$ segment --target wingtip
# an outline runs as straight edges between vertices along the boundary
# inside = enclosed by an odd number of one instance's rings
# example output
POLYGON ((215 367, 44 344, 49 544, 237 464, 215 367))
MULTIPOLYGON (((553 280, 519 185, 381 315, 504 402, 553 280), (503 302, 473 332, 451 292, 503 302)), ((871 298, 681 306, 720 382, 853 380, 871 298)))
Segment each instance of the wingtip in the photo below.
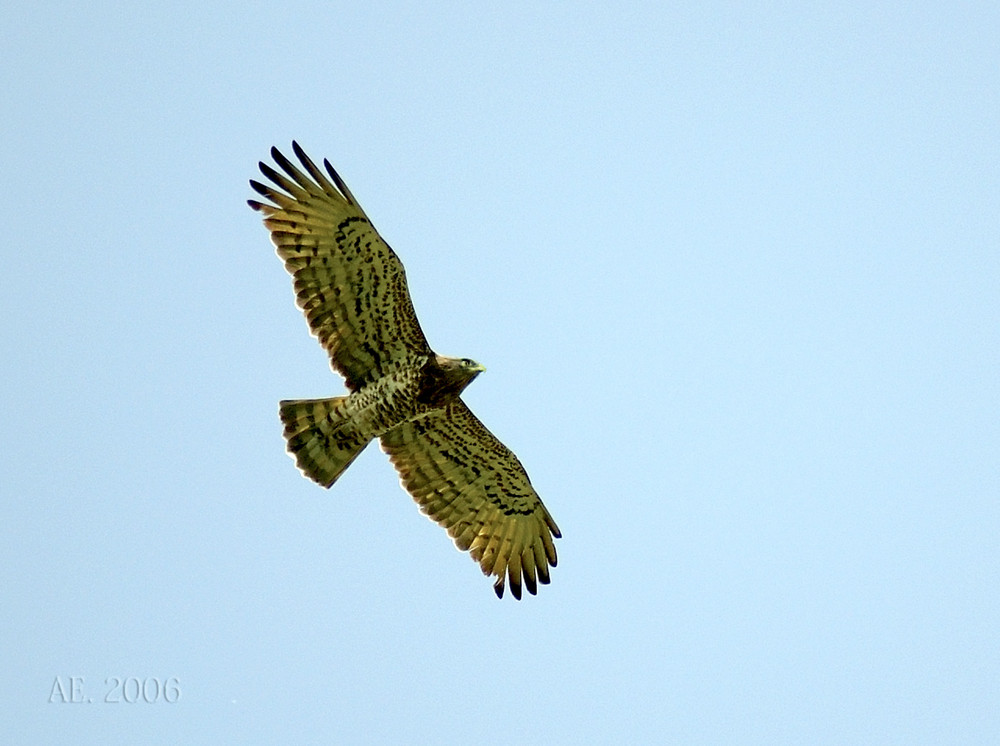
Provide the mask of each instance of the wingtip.
POLYGON ((327 158, 324 158, 323 163, 328 173, 334 180, 338 185, 342 182, 339 175, 330 162, 327 158))
POLYGON ((252 189, 262 196, 268 197, 272 191, 271 188, 255 180, 250 180, 249 183, 252 189))
POLYGON ((523 578, 525 587, 529 594, 533 596, 537 595, 537 581, 530 575, 526 573, 523 578))

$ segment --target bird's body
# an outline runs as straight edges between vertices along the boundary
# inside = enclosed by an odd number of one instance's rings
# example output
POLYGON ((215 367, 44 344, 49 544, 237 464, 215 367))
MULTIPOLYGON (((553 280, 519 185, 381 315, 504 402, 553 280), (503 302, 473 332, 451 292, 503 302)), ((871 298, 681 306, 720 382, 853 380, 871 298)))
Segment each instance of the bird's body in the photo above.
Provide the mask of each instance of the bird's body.
POLYGON ((421 355, 407 361, 395 370, 344 396, 311 400, 287 400, 280 403, 280 415, 285 427, 285 436, 301 470, 319 484, 329 488, 368 443, 402 424, 417 421, 450 404, 483 368, 470 360, 421 355))
POLYGON ((331 356, 331 365, 345 377, 348 395, 322 399, 281 401, 280 413, 289 450, 303 474, 329 488, 371 440, 378 438, 400 475, 403 484, 427 515, 446 528, 460 549, 469 551, 485 573, 494 575, 497 595, 501 597, 508 579, 514 596, 520 599, 522 578, 529 592, 535 594, 538 582, 549 583, 549 567, 557 565, 553 538, 562 534, 538 497, 518 459, 482 425, 461 400, 461 392, 484 368, 470 359, 442 357, 431 350, 416 319, 401 262, 375 230, 349 190, 327 161, 325 176, 294 142, 293 147, 308 176, 273 148, 271 154, 288 177, 261 162, 260 169, 280 190, 251 180, 252 187, 274 204, 248 201, 253 209, 263 212, 277 250, 293 277, 297 301, 314 333, 331 356))

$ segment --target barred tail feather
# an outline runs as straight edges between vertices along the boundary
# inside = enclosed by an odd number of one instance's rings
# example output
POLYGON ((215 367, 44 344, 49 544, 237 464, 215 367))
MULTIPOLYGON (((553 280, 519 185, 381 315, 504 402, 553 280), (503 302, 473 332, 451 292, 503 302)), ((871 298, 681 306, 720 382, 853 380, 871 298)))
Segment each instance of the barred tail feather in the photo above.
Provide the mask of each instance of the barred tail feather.
POLYGON ((280 416, 283 423, 288 452, 294 456, 297 466, 303 474, 324 487, 330 487, 373 438, 358 433, 346 411, 347 396, 325 399, 280 401, 280 416))

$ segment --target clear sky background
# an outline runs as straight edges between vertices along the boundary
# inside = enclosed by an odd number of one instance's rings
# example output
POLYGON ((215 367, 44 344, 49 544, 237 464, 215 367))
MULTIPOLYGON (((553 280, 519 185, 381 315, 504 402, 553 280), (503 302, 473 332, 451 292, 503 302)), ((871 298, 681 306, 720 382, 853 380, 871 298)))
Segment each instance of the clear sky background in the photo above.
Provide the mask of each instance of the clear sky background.
POLYGON ((10 743, 297 743, 984 743, 1000 739, 1000 19, 996 3, 463 3, 83 3, 41 3, 8 8, 0 35, 2 275, 0 722, 10 743), (498 600, 474 563, 414 507, 382 452, 371 446, 329 493, 301 477, 284 451, 277 401, 343 392, 294 303, 289 279, 247 200, 258 160, 296 138, 315 159, 330 158, 406 265, 417 313, 439 352, 476 358, 489 368, 464 395, 472 410, 518 454, 564 533, 551 585, 522 601, 498 600), (136 702, 125 684, 175 678, 179 701, 136 702), (87 703, 62 703, 56 678, 68 689, 74 676, 87 703))

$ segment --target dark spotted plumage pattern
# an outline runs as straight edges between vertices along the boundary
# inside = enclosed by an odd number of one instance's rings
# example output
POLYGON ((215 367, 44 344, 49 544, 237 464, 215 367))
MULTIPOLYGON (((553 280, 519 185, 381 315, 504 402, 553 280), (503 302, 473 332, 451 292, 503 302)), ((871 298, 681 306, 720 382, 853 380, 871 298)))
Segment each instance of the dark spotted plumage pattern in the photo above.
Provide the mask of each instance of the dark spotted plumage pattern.
POLYGON ((472 361, 438 356, 430 348, 415 316, 401 261, 377 232, 337 172, 324 160, 324 174, 293 141, 293 148, 305 172, 274 149, 270 153, 284 174, 261 162, 260 170, 275 186, 250 181, 252 187, 270 202, 248 201, 252 208, 263 213, 277 251, 294 279, 295 295, 313 333, 330 355, 332 367, 344 376, 350 394, 326 399, 282 401, 280 411, 289 450, 305 475, 329 488, 371 440, 378 437, 406 488, 424 513, 446 529, 460 550, 469 551, 485 574, 495 576, 494 589, 501 598, 508 583, 513 596, 521 598, 522 586, 535 595, 538 583, 548 583, 557 558, 554 540, 562 534, 534 490, 519 460, 474 416, 459 395, 483 368, 472 361))

